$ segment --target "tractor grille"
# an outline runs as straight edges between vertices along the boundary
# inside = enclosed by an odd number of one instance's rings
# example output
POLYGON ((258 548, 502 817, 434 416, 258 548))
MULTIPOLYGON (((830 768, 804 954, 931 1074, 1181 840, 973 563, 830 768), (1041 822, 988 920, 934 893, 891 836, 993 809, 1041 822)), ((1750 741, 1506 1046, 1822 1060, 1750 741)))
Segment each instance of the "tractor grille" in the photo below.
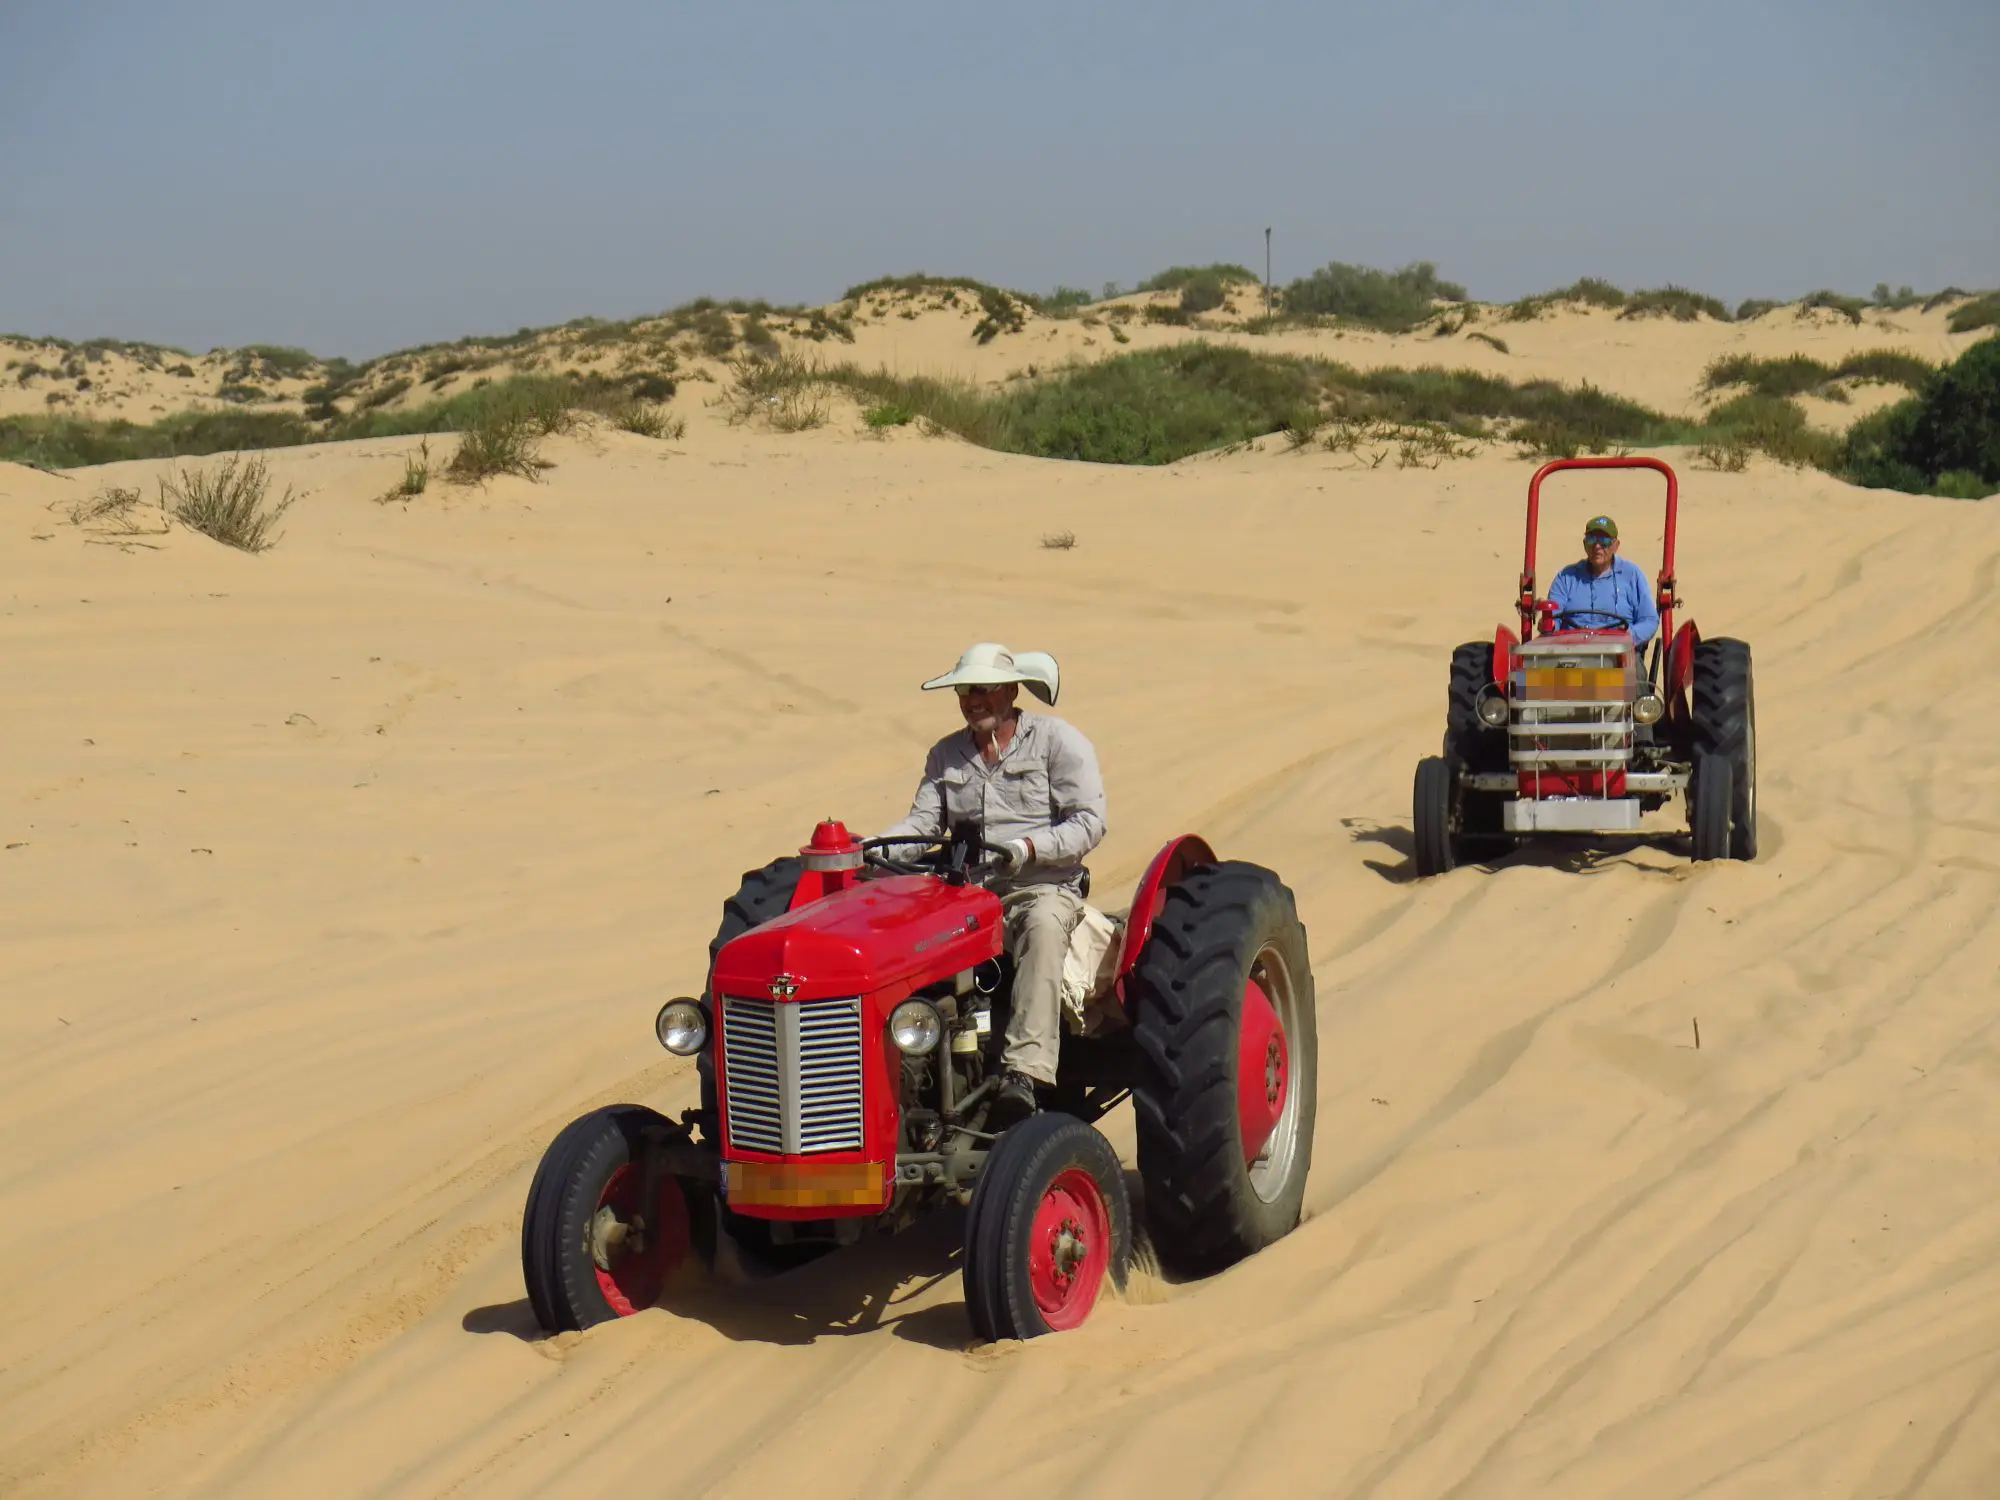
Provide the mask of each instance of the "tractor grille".
POLYGON ((733 1148, 788 1155, 861 1149, 863 1142, 862 1026, 858 999, 834 999, 785 1004, 727 995, 721 1002, 725 1100, 729 1141, 733 1148))
POLYGON ((1632 701, 1638 690, 1637 651, 1628 643, 1580 644, 1537 642, 1515 647, 1516 660, 1510 688, 1509 758, 1514 769, 1560 772, 1602 771, 1624 766, 1630 758, 1633 733, 1632 701))

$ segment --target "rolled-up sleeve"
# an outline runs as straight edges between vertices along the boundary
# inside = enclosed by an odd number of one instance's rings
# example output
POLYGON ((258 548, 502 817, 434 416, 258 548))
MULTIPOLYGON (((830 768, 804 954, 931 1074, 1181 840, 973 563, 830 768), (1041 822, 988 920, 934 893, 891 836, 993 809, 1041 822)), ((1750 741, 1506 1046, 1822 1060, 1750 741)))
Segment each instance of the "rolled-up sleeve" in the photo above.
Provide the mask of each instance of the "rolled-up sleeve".
POLYGON ((1097 758, 1089 741, 1068 725, 1053 728, 1047 754, 1050 800, 1055 819, 1047 828, 1031 835, 1038 865, 1063 866, 1079 864, 1102 840, 1108 828, 1105 790, 1097 758))

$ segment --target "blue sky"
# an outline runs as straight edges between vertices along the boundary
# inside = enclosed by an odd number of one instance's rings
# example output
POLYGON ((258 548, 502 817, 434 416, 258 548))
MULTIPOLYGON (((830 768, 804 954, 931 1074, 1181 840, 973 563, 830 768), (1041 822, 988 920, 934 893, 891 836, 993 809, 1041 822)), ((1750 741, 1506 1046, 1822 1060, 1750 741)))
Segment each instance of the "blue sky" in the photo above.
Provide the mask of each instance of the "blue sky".
POLYGON ((1733 300, 1890 284, 2000 286, 2000 2, 1972 0, 1468 4, 907 4, 447 3, 0 0, 0 331, 153 339, 195 348, 262 340, 357 358, 407 344, 590 316, 627 317, 705 294, 820 302, 871 276, 924 268, 1034 289, 1133 281, 1171 263, 1261 260, 1268 223, 1280 282, 1334 259, 1388 267, 1426 258, 1479 297, 1508 298, 1595 274, 1629 287, 1675 281, 1733 300))

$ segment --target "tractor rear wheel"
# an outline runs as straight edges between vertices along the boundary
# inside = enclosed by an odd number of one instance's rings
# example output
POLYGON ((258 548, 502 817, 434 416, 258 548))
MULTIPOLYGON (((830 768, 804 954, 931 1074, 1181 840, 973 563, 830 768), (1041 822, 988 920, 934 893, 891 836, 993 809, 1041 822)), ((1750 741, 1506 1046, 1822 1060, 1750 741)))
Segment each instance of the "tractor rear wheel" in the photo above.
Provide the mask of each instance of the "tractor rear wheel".
POLYGON ((620 1104, 584 1115, 561 1131, 545 1153, 531 1185, 523 1218, 522 1253, 524 1280, 537 1322, 550 1333, 579 1330, 650 1307, 691 1251, 706 1257, 713 1245, 713 1196, 698 1185, 659 1171, 648 1184, 645 1136, 650 1132, 672 1133, 675 1128, 651 1109, 620 1104))
POLYGON ((1307 940, 1291 891, 1269 870, 1241 861, 1199 866, 1168 890, 1132 978, 1134 1037, 1141 1060, 1133 1092, 1139 1165, 1152 1240, 1165 1265, 1193 1275, 1219 1271, 1283 1237, 1298 1224, 1313 1145, 1317 1086, 1315 997, 1307 940))
POLYGON ((1724 756, 1697 753, 1688 793, 1689 813, 1694 861, 1718 860, 1731 856, 1734 767, 1724 756))
MULTIPOLYGON (((1494 647, 1493 641, 1463 643, 1453 652, 1448 693, 1447 726, 1443 744, 1444 759, 1474 773, 1506 772, 1510 767, 1506 729, 1489 726, 1478 715, 1477 704, 1484 690, 1493 685, 1494 647)), ((1503 798, 1496 793, 1461 789, 1456 791, 1459 828, 1457 860, 1469 862, 1500 856, 1510 847, 1503 830, 1503 798)))
POLYGON ((1413 816, 1414 858, 1417 876, 1427 878, 1448 872, 1456 867, 1459 842, 1451 826, 1456 789, 1452 763, 1442 757, 1427 757, 1418 763, 1413 786, 1413 816))
POLYGON ((1693 668, 1693 728, 1695 753, 1725 757, 1732 766, 1732 830, 1727 857, 1743 860, 1755 859, 1758 843, 1756 792, 1756 726, 1751 648, 1745 642, 1729 638, 1701 639, 1695 646, 1693 668))
POLYGON ((966 1222, 963 1275, 967 1309, 975 1334, 983 1340, 1025 1339, 1078 1327, 1089 1316, 1107 1279, 1123 1288, 1131 1249, 1131 1209, 1122 1169, 1110 1144, 1096 1130, 1067 1115, 1045 1113, 1032 1116, 1002 1133, 980 1170, 966 1222))

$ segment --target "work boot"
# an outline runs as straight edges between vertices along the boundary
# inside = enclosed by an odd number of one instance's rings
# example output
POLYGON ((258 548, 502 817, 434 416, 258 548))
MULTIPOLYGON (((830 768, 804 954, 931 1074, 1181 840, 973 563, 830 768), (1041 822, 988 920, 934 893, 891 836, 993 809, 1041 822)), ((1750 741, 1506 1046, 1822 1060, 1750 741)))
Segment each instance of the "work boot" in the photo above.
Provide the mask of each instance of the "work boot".
POLYGON ((1038 1112, 1034 1078, 1016 1069, 1009 1068, 1004 1071, 995 1100, 989 1111, 987 1122, 988 1128, 997 1133, 1038 1112))

